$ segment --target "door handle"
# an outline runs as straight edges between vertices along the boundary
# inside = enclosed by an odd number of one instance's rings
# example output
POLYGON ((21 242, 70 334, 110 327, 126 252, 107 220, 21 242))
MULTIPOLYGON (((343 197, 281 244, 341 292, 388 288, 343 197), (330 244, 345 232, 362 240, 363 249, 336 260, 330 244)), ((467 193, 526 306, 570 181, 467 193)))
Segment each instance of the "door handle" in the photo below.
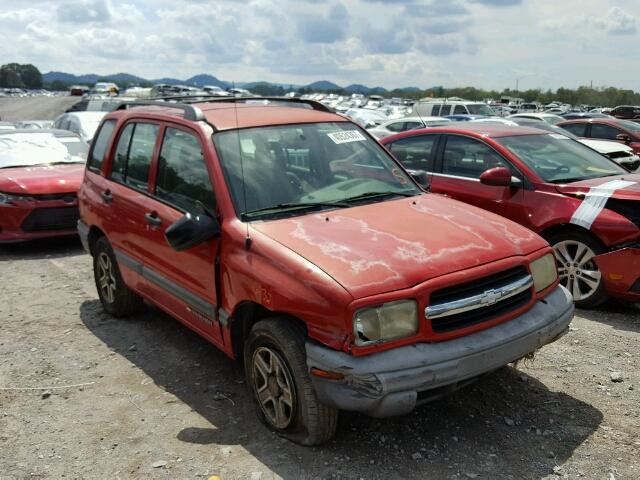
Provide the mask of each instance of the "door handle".
POLYGON ((162 221, 160 217, 159 218, 156 212, 149 212, 144 215, 144 216, 146 223, 149 224, 153 226, 160 226, 162 223, 162 221))
POLYGON ((105 203, 109 204, 111 203, 113 199, 111 191, 107 189, 106 191, 101 192, 101 196, 105 203))

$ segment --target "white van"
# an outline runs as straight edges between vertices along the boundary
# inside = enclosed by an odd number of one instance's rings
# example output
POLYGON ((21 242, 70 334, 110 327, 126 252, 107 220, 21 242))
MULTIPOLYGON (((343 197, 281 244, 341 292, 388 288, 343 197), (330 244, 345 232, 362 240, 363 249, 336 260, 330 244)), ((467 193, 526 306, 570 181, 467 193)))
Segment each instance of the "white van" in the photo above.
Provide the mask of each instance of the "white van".
POLYGON ((495 116, 494 111, 486 104, 482 102, 476 102, 459 99, 430 99, 416 102, 413 107, 413 115, 422 116, 440 116, 464 114, 471 115, 476 115, 495 116))

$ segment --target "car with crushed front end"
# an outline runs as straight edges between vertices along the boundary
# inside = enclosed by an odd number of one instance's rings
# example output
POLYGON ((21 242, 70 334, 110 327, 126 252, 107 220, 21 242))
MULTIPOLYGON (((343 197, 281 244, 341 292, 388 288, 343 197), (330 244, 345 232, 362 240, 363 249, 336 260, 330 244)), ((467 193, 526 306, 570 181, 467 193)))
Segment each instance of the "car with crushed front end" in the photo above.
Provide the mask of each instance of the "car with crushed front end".
POLYGON ((98 295, 105 311, 119 317, 135 313, 145 299, 179 320, 234 359, 244 362, 246 381, 261 420, 280 435, 309 446, 332 438, 340 408, 379 417, 406 414, 421 404, 529 354, 564 335, 573 315, 571 296, 559 283, 552 249, 541 237, 513 222, 483 210, 425 192, 414 178, 424 181, 424 172, 413 172, 413 177, 364 129, 316 101, 296 99, 184 99, 172 103, 126 104, 105 117, 93 143, 79 196, 81 217, 78 227, 83 243, 92 256, 98 295))
POLYGON ((591 308, 603 302, 609 296, 634 302, 640 302, 640 176, 631 173, 610 159, 566 135, 531 127, 503 125, 485 122, 460 124, 412 131, 385 138, 381 142, 408 168, 429 171, 432 192, 443 194, 504 216, 529 228, 546 238, 555 249, 562 284, 571 291, 576 305, 583 308, 591 308))

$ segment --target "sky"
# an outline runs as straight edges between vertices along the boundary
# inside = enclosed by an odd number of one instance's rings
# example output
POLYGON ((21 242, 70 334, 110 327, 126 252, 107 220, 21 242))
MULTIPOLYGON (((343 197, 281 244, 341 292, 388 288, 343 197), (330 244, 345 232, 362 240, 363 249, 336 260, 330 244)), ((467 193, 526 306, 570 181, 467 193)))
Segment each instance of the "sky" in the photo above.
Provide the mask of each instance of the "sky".
POLYGON ((343 86, 354 83, 391 88, 413 86, 422 88, 472 86, 479 88, 552 88, 588 85, 628 88, 640 91, 640 34, 637 16, 637 0, 208 0, 0 0, 0 63, 34 63, 43 73, 54 70, 77 74, 95 73, 101 75, 124 72, 147 78, 175 77, 183 80, 197 73, 209 73, 220 79, 233 82, 266 81, 303 85, 318 80, 328 80, 343 86))

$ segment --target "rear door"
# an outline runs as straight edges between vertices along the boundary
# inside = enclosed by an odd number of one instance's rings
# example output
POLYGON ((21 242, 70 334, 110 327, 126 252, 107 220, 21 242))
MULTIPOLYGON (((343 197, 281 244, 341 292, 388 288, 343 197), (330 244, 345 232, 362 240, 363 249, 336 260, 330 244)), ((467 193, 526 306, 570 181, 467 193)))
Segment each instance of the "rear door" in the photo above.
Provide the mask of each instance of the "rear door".
POLYGON ((436 172, 432 175, 431 190, 490 211, 520 222, 525 207, 522 187, 502 187, 485 185, 480 182, 480 176, 486 170, 497 167, 505 167, 510 169, 515 177, 524 180, 521 173, 494 149, 485 143, 477 139, 460 135, 447 135, 442 137, 439 150, 441 152, 436 166, 436 172))
POLYGON ((146 274, 152 285, 162 295, 165 308, 221 346, 222 337, 219 323, 215 322, 216 314, 216 259, 219 239, 214 239, 181 252, 174 251, 166 241, 165 230, 187 213, 195 216, 209 213, 215 216, 216 204, 213 187, 200 137, 196 132, 181 126, 168 124, 161 132, 161 143, 154 173, 154 186, 143 216, 147 219, 147 253, 150 263, 146 274))

